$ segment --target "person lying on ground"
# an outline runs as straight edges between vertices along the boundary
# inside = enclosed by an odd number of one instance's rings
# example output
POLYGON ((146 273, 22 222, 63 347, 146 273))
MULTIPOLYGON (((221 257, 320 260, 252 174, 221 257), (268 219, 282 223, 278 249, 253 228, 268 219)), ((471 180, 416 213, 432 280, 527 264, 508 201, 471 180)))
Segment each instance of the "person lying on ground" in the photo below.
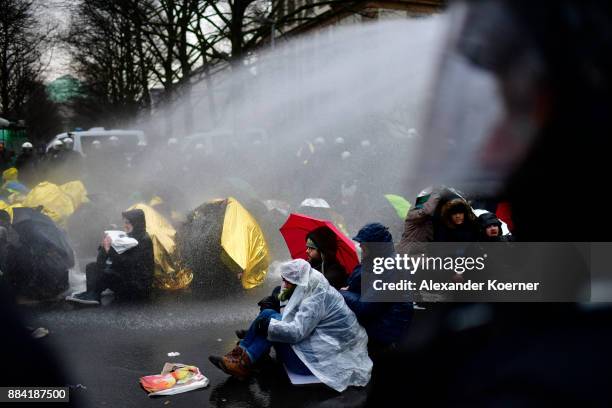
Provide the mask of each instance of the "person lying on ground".
POLYGON ((334 390, 341 392, 350 386, 366 386, 371 376, 372 362, 367 353, 367 344, 368 340, 366 332, 359 324, 355 315, 348 307, 337 290, 333 289, 323 275, 301 258, 284 263, 281 267, 282 284, 279 299, 288 303, 281 313, 271 309, 264 309, 251 324, 247 334, 234 349, 222 357, 210 356, 209 360, 224 372, 243 380, 253 374, 253 365, 270 352, 270 348, 274 346, 278 358, 284 363, 288 370, 298 374, 315 376, 322 382, 334 390))

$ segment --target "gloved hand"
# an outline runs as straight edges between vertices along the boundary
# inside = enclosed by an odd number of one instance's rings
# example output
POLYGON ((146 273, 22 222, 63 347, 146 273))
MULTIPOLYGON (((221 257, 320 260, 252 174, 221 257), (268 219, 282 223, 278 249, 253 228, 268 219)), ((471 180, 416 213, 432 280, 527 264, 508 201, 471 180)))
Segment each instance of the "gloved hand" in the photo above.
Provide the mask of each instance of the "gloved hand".
POLYGON ((265 297, 258 302, 257 305, 260 306, 260 311, 263 311, 265 309, 271 309, 276 311, 280 313, 280 302, 277 296, 271 295, 266 297, 265 297))
POLYGON ((269 324, 270 324, 270 317, 261 317, 256 321, 255 332, 260 335, 267 337, 269 324))

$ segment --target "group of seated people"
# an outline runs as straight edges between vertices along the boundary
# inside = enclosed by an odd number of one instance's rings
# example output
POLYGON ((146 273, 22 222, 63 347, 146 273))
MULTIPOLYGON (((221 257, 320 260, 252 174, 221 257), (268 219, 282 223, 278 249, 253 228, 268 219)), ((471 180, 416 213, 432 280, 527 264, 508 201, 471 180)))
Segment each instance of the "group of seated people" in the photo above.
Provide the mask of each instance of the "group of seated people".
MULTIPOLYGON (((251 375, 258 362, 274 347, 277 358, 283 362, 289 371, 303 375, 312 375, 331 388, 341 392, 349 386, 365 386, 369 381, 373 364, 371 359, 384 351, 395 347, 406 333, 411 323, 413 312, 413 302, 395 303, 385 302, 377 303, 361 301, 361 263, 348 275, 335 257, 336 238, 328 227, 321 227, 307 235, 306 250, 308 261, 297 259, 282 264, 280 270, 282 283, 272 294, 259 302, 260 312, 247 330, 237 331, 240 340, 234 349, 223 356, 209 356, 210 361, 223 371, 235 377, 243 379, 251 375)), ((383 245, 391 256, 395 253, 392 238, 388 228, 378 223, 371 223, 363 227, 353 239, 361 245, 362 263, 368 256, 368 244, 383 245)))
MULTIPOLYGON (((408 331, 413 317, 414 309, 412 302, 365 302, 361 290, 362 267, 373 254, 392 257, 396 254, 393 239, 387 227, 379 223, 370 223, 361 228, 353 240, 359 244, 362 256, 361 263, 349 274, 336 258, 337 236, 329 227, 320 227, 307 234, 305 248, 308 261, 297 259, 283 263, 280 268, 281 285, 258 303, 260 311, 247 330, 237 330, 239 341, 236 346, 224 356, 209 356, 210 361, 224 372, 241 379, 249 377, 262 359, 274 348, 278 359, 282 361, 290 372, 305 375, 312 375, 331 388, 341 392, 349 386, 365 386, 369 381, 373 365, 378 355, 397 347, 408 331)), ((70 296, 66 300, 99 305, 102 291, 108 287, 119 295, 128 294, 132 299, 136 296, 146 297, 152 282, 154 267, 152 242, 146 232, 146 223, 142 209, 123 212, 126 234, 137 242, 137 246, 122 250, 113 246, 109 237, 105 237, 99 249, 97 261, 86 267, 87 291, 70 296)), ((475 219, 462 202, 450 200, 443 206, 441 215, 448 223, 444 232, 449 240, 466 234, 466 239, 473 239, 471 229, 475 219)), ((491 238, 501 236, 501 222, 494 216, 484 214, 481 218, 482 233, 491 238)))

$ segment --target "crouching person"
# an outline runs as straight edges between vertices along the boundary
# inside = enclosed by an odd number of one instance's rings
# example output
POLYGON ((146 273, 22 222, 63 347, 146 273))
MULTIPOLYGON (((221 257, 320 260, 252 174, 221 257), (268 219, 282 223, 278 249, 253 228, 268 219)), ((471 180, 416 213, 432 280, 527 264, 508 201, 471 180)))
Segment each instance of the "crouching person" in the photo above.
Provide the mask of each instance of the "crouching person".
POLYGON ((369 381, 373 364, 367 354, 367 334, 359 324, 355 315, 347 306, 339 292, 333 288, 322 274, 314 269, 305 260, 297 259, 281 265, 282 288, 279 297, 282 303, 288 301, 281 313, 271 309, 264 309, 252 323, 244 339, 240 341, 238 346, 223 357, 209 356, 210 361, 228 374, 243 379, 250 375, 254 364, 274 346, 278 357, 290 371, 305 375, 312 374, 329 387, 342 393, 348 386, 365 386, 369 381))
POLYGON ((86 268, 86 279, 87 291, 69 296, 65 300, 87 304, 99 304, 102 291, 108 288, 112 290, 119 299, 126 298, 137 300, 142 300, 149 296, 152 285, 154 273, 154 255, 152 242, 146 231, 146 224, 144 212, 138 208, 123 213, 125 231, 133 243, 126 249, 113 248, 111 237, 107 235, 99 248, 96 262, 88 264, 86 268))
POLYGON ((412 321, 413 313, 413 303, 409 301, 403 302, 368 302, 363 299, 361 289, 362 269, 364 264, 371 263, 374 257, 393 258, 395 253, 392 236, 387 227, 379 223, 370 223, 361 228, 353 240, 359 243, 362 251, 362 263, 355 268, 349 278, 349 285, 340 291, 350 309, 355 313, 361 325, 366 329, 369 339, 368 348, 371 356, 375 361, 382 353, 396 349, 400 342, 407 334, 412 321))

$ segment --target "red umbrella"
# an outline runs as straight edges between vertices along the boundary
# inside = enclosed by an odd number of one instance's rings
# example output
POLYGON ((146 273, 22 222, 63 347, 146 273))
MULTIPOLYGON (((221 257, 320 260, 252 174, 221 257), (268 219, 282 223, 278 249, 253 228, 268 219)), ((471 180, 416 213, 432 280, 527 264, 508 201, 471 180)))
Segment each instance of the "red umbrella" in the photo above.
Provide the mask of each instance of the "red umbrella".
POLYGON ((281 234, 285 240, 290 253, 293 259, 301 258, 307 260, 306 249, 306 236, 312 231, 320 227, 325 226, 331 229, 337 237, 337 245, 336 260, 344 267, 349 275, 359 262, 357 252, 354 243, 340 231, 336 227, 331 221, 322 220, 310 217, 305 215, 292 213, 284 224, 280 229, 281 234))

